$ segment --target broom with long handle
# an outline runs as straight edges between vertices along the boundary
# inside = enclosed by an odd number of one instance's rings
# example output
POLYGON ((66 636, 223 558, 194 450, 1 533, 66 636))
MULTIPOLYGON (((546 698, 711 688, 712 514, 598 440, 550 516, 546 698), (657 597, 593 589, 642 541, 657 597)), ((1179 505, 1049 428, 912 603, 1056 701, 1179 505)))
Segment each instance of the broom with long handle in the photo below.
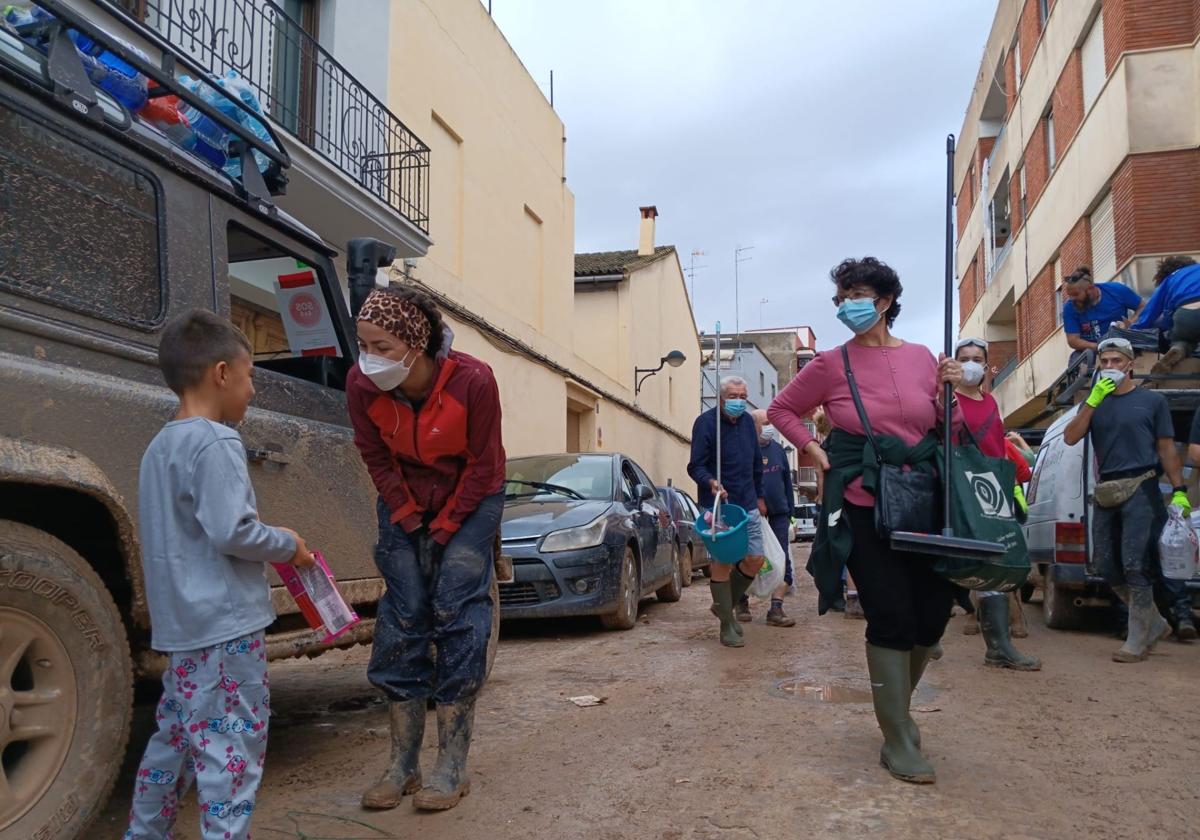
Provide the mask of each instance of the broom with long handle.
MULTIPOLYGON (((947 381, 943 389, 943 504, 943 527, 941 535, 910 532, 892 532, 891 537, 892 547, 897 550, 970 558, 986 559, 1005 555, 1007 549, 1000 543, 956 537, 952 525, 953 495, 950 491, 950 480, 952 464, 952 410, 953 388, 947 381)), ((944 353, 949 358, 953 353, 953 284, 954 272, 953 261, 954 249, 953 226, 955 136, 949 135, 946 142, 947 168, 945 242, 944 353)))

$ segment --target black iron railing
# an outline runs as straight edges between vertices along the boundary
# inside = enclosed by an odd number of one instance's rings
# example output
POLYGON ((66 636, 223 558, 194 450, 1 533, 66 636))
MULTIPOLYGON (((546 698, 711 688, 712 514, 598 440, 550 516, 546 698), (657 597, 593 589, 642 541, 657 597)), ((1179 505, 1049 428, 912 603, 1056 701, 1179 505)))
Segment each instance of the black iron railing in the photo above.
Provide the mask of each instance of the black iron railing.
POLYGON ((253 89, 271 119, 425 232, 429 230, 429 148, 313 38, 311 22, 292 18, 272 0, 93 0, 94 4, 133 19, 217 76, 235 70, 253 89))

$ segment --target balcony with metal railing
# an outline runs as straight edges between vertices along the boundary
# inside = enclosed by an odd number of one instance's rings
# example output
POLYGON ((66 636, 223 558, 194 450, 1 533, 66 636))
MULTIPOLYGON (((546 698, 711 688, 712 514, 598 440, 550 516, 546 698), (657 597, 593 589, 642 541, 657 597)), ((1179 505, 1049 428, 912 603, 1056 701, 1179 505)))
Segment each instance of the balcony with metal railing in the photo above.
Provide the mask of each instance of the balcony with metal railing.
MULTIPOLYGON (((329 218, 331 196, 374 217, 386 234, 389 225, 363 203, 364 196, 351 195, 357 187, 404 219, 406 231, 391 230, 393 242, 400 233, 401 256, 428 249, 430 149, 365 85, 321 45, 307 20, 290 16, 282 5, 270 0, 91 0, 92 4, 122 19, 143 38, 164 50, 181 54, 205 71, 219 77, 233 70, 251 87, 270 120, 298 142, 288 145, 294 161, 289 196, 279 204, 304 220, 303 203, 323 204, 322 213, 329 218), (311 162, 310 170, 334 169, 341 178, 331 178, 329 172, 311 171, 305 179, 305 161, 311 162)), ((342 246, 341 231, 316 231, 330 241, 342 246)), ((368 224, 365 229, 347 230, 351 235, 377 235, 368 224)))

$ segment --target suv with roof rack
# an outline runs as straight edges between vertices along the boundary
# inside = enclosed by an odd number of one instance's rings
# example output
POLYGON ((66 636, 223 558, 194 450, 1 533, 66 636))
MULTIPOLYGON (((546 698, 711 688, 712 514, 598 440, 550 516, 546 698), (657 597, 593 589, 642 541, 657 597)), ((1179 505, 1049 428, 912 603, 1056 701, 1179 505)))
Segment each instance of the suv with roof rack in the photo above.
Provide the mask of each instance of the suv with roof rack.
MULTIPOLYGON (((80 838, 103 805, 125 756, 135 681, 158 678, 167 659, 151 650, 136 523, 138 464, 147 444, 176 408, 176 398, 160 381, 156 350, 161 328, 170 317, 192 307, 206 307, 230 318, 250 336, 254 349, 256 400, 240 428, 264 520, 297 522, 334 565, 346 598, 365 620, 334 643, 341 647, 370 641, 382 581, 373 562, 376 493, 360 463, 344 404, 344 378, 357 353, 352 315, 396 250, 372 238, 349 242, 347 284, 338 280, 331 247, 274 204, 286 181, 289 153, 264 118, 265 137, 230 116, 215 82, 205 96, 179 82, 174 65, 204 76, 182 52, 155 64, 61 0, 37 0, 53 17, 18 27, 0 26, 0 706, 0 836, 19 838, 80 838), (149 77, 151 97, 168 94, 224 126, 243 165, 234 179, 129 112, 117 97, 91 83, 72 40, 80 33, 149 77)), ((271 596, 279 617, 267 632, 269 658, 314 655, 325 648, 283 588, 275 584, 271 596)), ((499 609, 488 657, 494 656, 499 609)))

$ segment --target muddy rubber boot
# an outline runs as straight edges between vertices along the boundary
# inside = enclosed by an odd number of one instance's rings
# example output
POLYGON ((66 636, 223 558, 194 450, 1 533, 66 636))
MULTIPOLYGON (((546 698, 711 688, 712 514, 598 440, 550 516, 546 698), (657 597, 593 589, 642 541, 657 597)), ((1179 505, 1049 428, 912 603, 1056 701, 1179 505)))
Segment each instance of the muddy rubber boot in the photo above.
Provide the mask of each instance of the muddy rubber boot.
POLYGON ((470 792, 470 781, 465 767, 471 740, 475 703, 475 698, 471 697, 452 704, 438 705, 436 712, 437 716, 439 751, 437 761, 428 783, 417 792, 413 799, 415 809, 436 811, 452 809, 470 792))
POLYGON ((1155 375, 1165 375, 1170 374, 1179 362, 1191 355, 1193 348, 1185 342, 1173 342, 1169 350, 1151 367, 1151 373, 1155 375))
POLYGON ((847 619, 865 619, 865 615, 857 592, 849 592, 846 597, 846 605, 843 617, 847 619))
POLYGON ((779 608, 772 607, 768 612, 766 616, 766 623, 771 626, 787 628, 795 626, 796 622, 794 618, 788 617, 781 607, 779 608))
POLYGON ((421 698, 405 701, 392 701, 389 708, 390 718, 391 755, 388 768, 381 779, 363 794, 361 803, 364 808, 375 809, 389 809, 397 807, 401 802, 403 796, 416 793, 422 786, 419 762, 419 755, 425 727, 426 709, 426 700, 421 698))
POLYGON ((744 595, 736 601, 735 616, 736 620, 740 623, 749 623, 753 621, 748 598, 744 595))
POLYGON ((1156 641, 1170 633, 1170 626, 1159 614, 1153 602, 1152 587, 1127 586, 1127 594, 1129 610, 1127 639, 1125 643, 1113 656, 1113 661, 1121 663, 1143 662, 1156 641))
POLYGON ((1006 668, 1022 671, 1034 671, 1042 669, 1039 658, 1022 654, 1013 646, 1010 636, 1009 611, 1009 599, 1007 594, 994 593, 981 596, 978 601, 978 610, 981 632, 986 644, 985 665, 991 667, 1006 668))
POLYGON ((911 677, 912 655, 911 651, 898 651, 867 644, 866 649, 874 709, 884 740, 880 755, 880 764, 899 780, 918 784, 930 784, 936 781, 934 769, 922 755, 916 741, 919 736, 909 710, 912 691, 911 677))
POLYGON ((1198 635, 1194 620, 1191 615, 1181 615, 1177 623, 1176 634, 1180 641, 1188 641, 1196 639, 1198 635))
POLYGON ((962 632, 965 635, 979 635, 980 629, 978 611, 972 613, 968 613, 965 618, 962 632))
POLYGON ((720 641, 722 645, 733 647, 744 647, 743 639, 733 615, 733 603, 730 582, 726 581, 719 582, 710 579, 710 591, 714 602, 711 610, 720 620, 720 641))

